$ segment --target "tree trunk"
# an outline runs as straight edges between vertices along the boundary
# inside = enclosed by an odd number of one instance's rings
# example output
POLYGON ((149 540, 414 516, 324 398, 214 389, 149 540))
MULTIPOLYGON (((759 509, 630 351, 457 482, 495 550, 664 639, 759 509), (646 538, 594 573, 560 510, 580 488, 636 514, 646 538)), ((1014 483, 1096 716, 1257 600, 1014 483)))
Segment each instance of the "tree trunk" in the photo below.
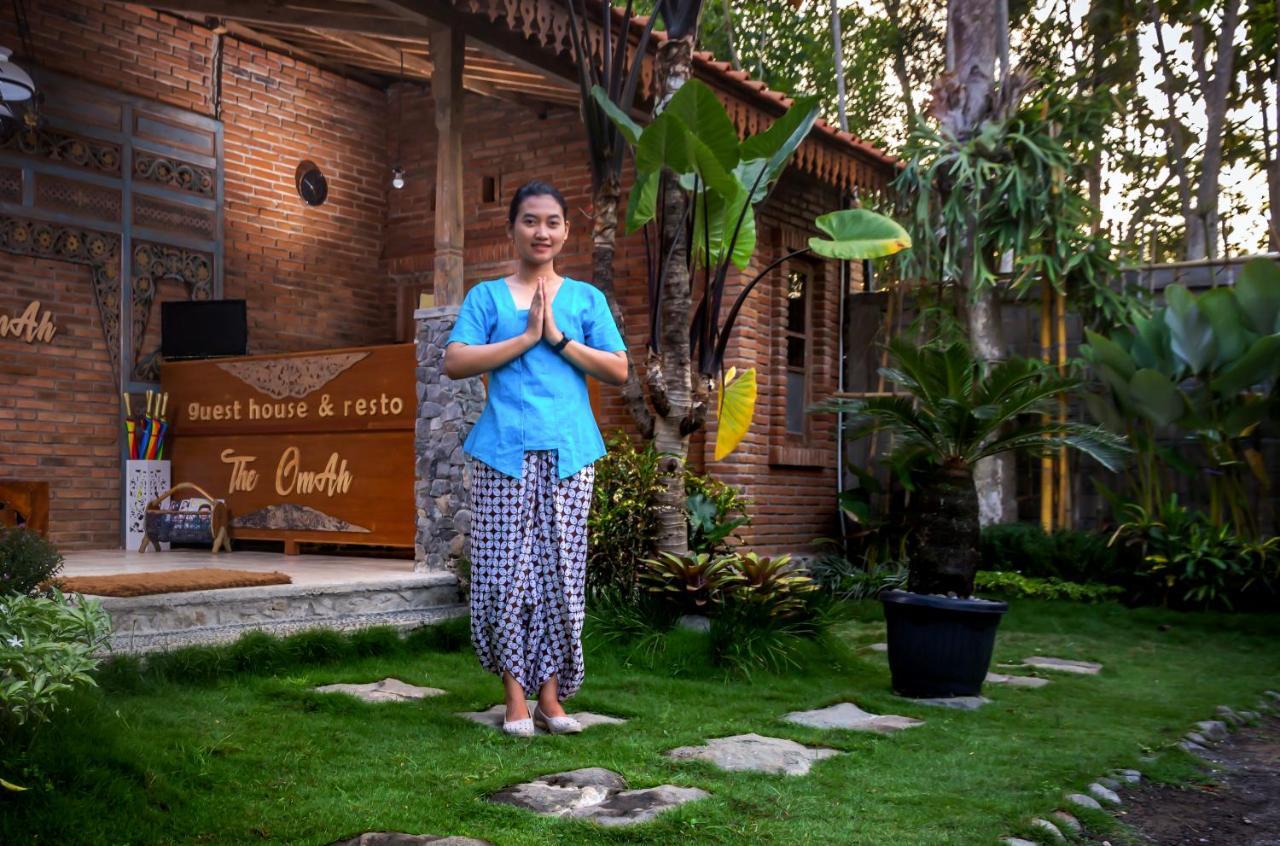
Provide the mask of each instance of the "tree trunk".
MULTIPOLYGON (((624 316, 616 297, 613 273, 621 189, 616 174, 610 172, 593 195, 593 283, 604 293, 614 319, 625 341, 626 336, 624 316)), ((621 391, 623 399, 643 438, 652 438, 654 431, 653 416, 647 407, 636 367, 628 348, 628 378, 621 391)))
POLYGON ((1212 77, 1203 68, 1204 45, 1208 40, 1204 26, 1197 27, 1193 50, 1199 54, 1196 62, 1206 111, 1205 147, 1192 220, 1188 220, 1188 244, 1187 259, 1217 258, 1217 243, 1221 168, 1222 164, 1226 113, 1229 105, 1235 53, 1234 37, 1239 17, 1239 0, 1226 0, 1221 29, 1217 40, 1212 77))
POLYGON ((893 68, 899 83, 906 113, 906 125, 908 133, 914 129, 916 121, 916 111, 913 98, 913 92, 905 56, 905 48, 900 15, 900 0, 884 0, 884 6, 887 18, 894 31, 893 58, 893 68))
POLYGON ((913 510, 916 527, 914 547, 911 557, 908 589, 913 592, 928 594, 951 594, 963 598, 973 596, 975 575, 979 562, 980 528, 978 518, 978 500, 973 473, 968 467, 940 469, 918 493, 913 510))
MULTIPOLYGON (((660 377, 667 410, 656 418, 654 429, 655 446, 660 455, 659 467, 663 489, 657 500, 659 530, 658 551, 686 554, 688 550, 688 528, 684 481, 689 439, 682 431, 682 423, 693 407, 692 368, 689 331, 692 300, 685 231, 686 195, 675 179, 663 179, 660 197, 663 229, 657 254, 665 259, 670 251, 661 303, 661 332, 660 377)), ((692 34, 685 38, 668 40, 660 45, 655 62, 660 93, 657 108, 662 108, 690 76, 694 38, 692 34)))
POLYGON ((838 3, 837 0, 830 0, 830 10, 833 44, 833 64, 836 76, 837 92, 837 103, 839 127, 842 131, 848 132, 848 126, 846 110, 846 95, 843 62, 843 50, 838 3))
MULTIPOLYGON (((995 84, 996 61, 1007 41, 1007 0, 952 0, 948 8, 948 73, 952 75, 947 109, 940 117, 941 125, 959 139, 969 138, 989 115, 995 84)), ((976 356, 986 362, 1000 361, 1006 357, 998 291, 992 287, 973 289, 974 282, 978 277, 975 264, 986 259, 976 250, 977 230, 981 223, 974 215, 968 220, 961 239, 971 247, 966 252, 965 283, 969 288, 967 323, 968 335, 976 356)), ((982 524, 1006 522, 1016 519, 1013 457, 997 456, 979 462, 976 469, 982 524)))

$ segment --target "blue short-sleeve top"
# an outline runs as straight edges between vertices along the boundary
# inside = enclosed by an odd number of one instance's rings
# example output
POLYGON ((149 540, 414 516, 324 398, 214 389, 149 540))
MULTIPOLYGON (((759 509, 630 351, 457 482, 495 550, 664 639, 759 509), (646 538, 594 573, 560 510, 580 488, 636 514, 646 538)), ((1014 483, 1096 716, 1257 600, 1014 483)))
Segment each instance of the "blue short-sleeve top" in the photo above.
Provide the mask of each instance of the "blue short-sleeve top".
MULTIPOLYGON (((483 412, 464 443, 464 452, 509 477, 520 478, 525 451, 556 450, 559 478, 569 477, 605 454, 604 443, 590 406, 586 376, 544 340, 489 374, 487 402, 483 412)), ((504 278, 479 283, 467 293, 448 341, 476 345, 500 342, 522 334, 528 325, 528 309, 518 309, 504 278)), ((565 277, 551 304, 557 326, 569 338, 595 349, 613 352, 626 349, 603 293, 591 284, 565 277)))

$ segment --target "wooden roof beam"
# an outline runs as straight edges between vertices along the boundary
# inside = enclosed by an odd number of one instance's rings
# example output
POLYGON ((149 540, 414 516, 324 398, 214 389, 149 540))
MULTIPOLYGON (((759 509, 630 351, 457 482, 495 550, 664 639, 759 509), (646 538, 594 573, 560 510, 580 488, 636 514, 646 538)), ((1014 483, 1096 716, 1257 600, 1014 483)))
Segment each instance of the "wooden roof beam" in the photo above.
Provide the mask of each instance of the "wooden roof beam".
POLYGON ((427 27, 391 17, 352 14, 350 4, 327 3, 323 0, 306 0, 304 9, 281 1, 259 2, 255 0, 162 0, 153 7, 190 15, 209 16, 236 20, 250 25, 257 24, 303 28, 314 28, 376 36, 416 36, 426 39, 427 27))

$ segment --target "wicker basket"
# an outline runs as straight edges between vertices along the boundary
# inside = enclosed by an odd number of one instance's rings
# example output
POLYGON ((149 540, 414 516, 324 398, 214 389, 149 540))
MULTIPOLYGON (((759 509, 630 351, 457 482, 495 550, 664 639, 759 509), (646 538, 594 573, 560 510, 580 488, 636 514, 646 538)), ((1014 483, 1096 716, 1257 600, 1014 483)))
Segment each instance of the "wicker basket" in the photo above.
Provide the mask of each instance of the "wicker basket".
POLYGON ((144 536, 139 552, 145 552, 149 544, 160 550, 159 543, 166 542, 191 543, 212 543, 212 553, 218 553, 222 547, 231 552, 231 546, 228 533, 228 513, 226 503, 213 497, 194 483, 179 483, 147 503, 144 515, 144 536), (181 510, 175 507, 161 508, 161 503, 169 499, 171 506, 175 501, 172 495, 183 490, 191 490, 212 504, 210 508, 195 510, 181 510))

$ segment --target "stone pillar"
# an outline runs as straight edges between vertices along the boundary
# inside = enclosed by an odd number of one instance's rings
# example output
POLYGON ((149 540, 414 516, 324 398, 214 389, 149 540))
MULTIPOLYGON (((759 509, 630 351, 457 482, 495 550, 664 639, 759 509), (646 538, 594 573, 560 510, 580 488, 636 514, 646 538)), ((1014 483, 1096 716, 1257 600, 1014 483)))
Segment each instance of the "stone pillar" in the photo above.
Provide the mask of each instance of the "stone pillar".
POLYGON ((480 376, 454 382, 445 375, 443 364, 445 343, 458 315, 459 306, 451 305, 415 310, 417 363, 416 370, 418 410, 415 432, 415 498, 416 506, 415 571, 453 570, 459 558, 466 555, 466 539, 471 526, 470 475, 462 449, 465 437, 483 409, 486 391, 480 376))

